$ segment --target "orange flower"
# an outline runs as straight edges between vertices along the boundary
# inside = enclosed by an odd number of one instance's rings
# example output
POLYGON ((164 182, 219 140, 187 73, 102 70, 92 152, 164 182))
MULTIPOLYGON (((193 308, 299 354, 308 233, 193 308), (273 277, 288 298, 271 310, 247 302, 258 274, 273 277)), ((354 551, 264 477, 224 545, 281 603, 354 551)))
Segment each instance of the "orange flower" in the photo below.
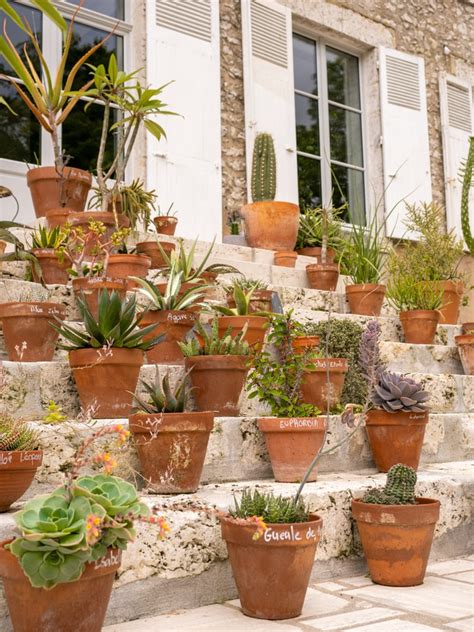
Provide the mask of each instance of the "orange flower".
POLYGON ((109 474, 117 467, 117 463, 116 459, 111 456, 109 452, 105 452, 95 456, 93 460, 95 463, 103 465, 105 472, 109 474))
POLYGON ((253 540, 258 540, 264 533, 268 528, 263 519, 263 517, 259 516, 253 516, 248 518, 248 521, 253 522, 256 524, 256 531, 253 535, 253 540))
POLYGON ((122 424, 119 424, 115 426, 114 431, 118 433, 119 435, 118 440, 120 444, 121 444, 125 443, 130 436, 130 431, 125 428, 122 424))
POLYGON ((86 541, 88 545, 92 546, 99 540, 101 533, 101 528, 102 520, 100 517, 93 514, 88 514, 86 521, 86 541))
POLYGON ((159 539, 163 539, 166 535, 171 529, 168 523, 164 517, 149 516, 145 520, 151 524, 158 525, 160 530, 159 533, 159 539))

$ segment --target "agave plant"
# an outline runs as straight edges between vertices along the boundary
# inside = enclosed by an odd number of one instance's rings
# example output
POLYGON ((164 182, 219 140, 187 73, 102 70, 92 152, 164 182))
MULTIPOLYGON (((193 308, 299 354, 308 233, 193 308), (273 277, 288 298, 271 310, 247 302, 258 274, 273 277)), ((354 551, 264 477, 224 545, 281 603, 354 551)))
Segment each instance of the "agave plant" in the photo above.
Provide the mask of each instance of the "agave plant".
POLYGON ((244 338, 247 331, 246 324, 239 333, 234 337, 231 336, 231 328, 227 329, 222 336, 219 336, 218 325, 218 320, 216 316, 213 321, 210 330, 206 330, 200 321, 196 321, 195 328, 201 340, 201 343, 195 336, 185 342, 178 342, 181 350, 185 357, 189 357, 201 355, 250 355, 250 347, 244 338))
POLYGON ((421 384, 409 377, 386 371, 381 374, 378 384, 376 384, 372 395, 372 403, 376 408, 380 408, 388 412, 423 412, 427 409, 425 404, 429 398, 429 393, 423 389, 421 384))
POLYGON ((171 388, 168 373, 159 381, 158 379, 152 384, 143 380, 141 382, 149 396, 149 400, 145 401, 142 397, 135 395, 134 397, 137 404, 137 412, 142 412, 150 414, 165 413, 181 413, 186 409, 192 389, 188 387, 186 381, 190 371, 187 371, 183 377, 178 381, 173 389, 171 388))
POLYGON ((35 229, 31 236, 32 240, 32 249, 52 249, 56 250, 61 248, 64 244, 67 238, 67 234, 59 225, 51 228, 45 227, 40 225, 39 227, 35 229))
POLYGON ((202 292, 203 286, 197 286, 181 291, 182 286, 183 272, 177 271, 173 265, 169 273, 166 290, 163 295, 156 286, 148 280, 136 277, 130 277, 134 280, 141 286, 138 290, 141 294, 148 298, 151 303, 150 309, 158 311, 167 310, 184 310, 199 304, 199 300, 205 296, 202 292))
POLYGON ((268 316, 268 312, 250 311, 250 305, 253 294, 258 288, 258 282, 252 285, 251 285, 249 289, 245 289, 238 285, 234 285, 232 294, 236 307, 232 308, 222 305, 212 305, 211 309, 223 315, 230 316, 246 316, 250 314, 253 316, 268 316))
POLYGON ((296 247, 298 249, 305 247, 321 247, 323 244, 323 239, 326 234, 327 238, 327 247, 337 249, 341 243, 343 223, 341 216, 346 207, 341 208, 333 209, 328 213, 323 208, 306 209, 300 216, 296 247))
POLYGON ((254 290, 252 291, 267 290, 268 288, 268 284, 261 280, 257 279, 252 279, 242 276, 233 278, 229 289, 234 290, 235 288, 239 288, 244 291, 254 290))
POLYGON ((0 413, 0 451, 21 451, 34 450, 38 448, 39 440, 38 433, 27 423, 23 421, 15 419, 7 413, 0 413))

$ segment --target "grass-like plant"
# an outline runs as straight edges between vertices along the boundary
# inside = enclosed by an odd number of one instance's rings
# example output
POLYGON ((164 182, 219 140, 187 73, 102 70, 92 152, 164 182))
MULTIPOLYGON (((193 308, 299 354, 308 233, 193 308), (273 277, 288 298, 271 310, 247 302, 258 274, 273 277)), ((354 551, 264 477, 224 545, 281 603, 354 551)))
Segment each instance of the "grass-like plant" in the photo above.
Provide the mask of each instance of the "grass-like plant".
POLYGON ((0 413, 0 451, 25 451, 38 449, 39 439, 37 431, 24 421, 16 419, 7 413, 0 413))
POLYGON ((185 310, 191 307, 198 305, 200 300, 204 298, 203 289, 203 285, 196 285, 181 292, 183 272, 177 272, 173 266, 168 274, 167 286, 163 295, 156 286, 148 280, 136 277, 130 277, 134 280, 141 286, 138 291, 150 301, 150 309, 154 311, 171 310, 185 310))
POLYGON ((435 282, 427 281, 423 282, 408 274, 396 274, 389 279, 386 296, 390 304, 396 309, 401 312, 415 310, 436 310, 440 308, 442 304, 443 294, 442 288, 435 282))
POLYGON ((309 521, 309 511, 305 503, 302 498, 297 499, 277 496, 270 492, 260 492, 258 489, 252 490, 247 489, 243 491, 239 501, 234 495, 235 508, 229 510, 230 515, 234 518, 243 519, 255 517, 259 517, 266 524, 274 524, 297 523, 309 521))
POLYGON ((219 335, 218 326, 218 319, 216 316, 211 325, 210 330, 206 330, 200 321, 196 321, 195 328, 201 340, 200 341, 194 336, 185 342, 178 342, 181 350, 185 357, 189 357, 203 355, 207 356, 214 355, 236 355, 241 356, 250 354, 250 349, 249 345, 244 339, 248 326, 244 326, 240 332, 234 337, 231 336, 231 328, 227 329, 222 336, 219 335))
POLYGON ((350 235, 345 241, 340 261, 341 265, 341 273, 349 276, 353 284, 379 284, 383 272, 385 257, 387 249, 383 232, 386 225, 378 223, 375 216, 367 227, 357 224, 352 224, 350 235))
POLYGON ((134 396, 136 404, 136 412, 141 412, 149 414, 170 413, 181 413, 185 411, 190 398, 191 390, 187 383, 188 371, 182 378, 178 380, 173 389, 170 385, 169 376, 167 372, 161 380, 157 378, 153 384, 142 379, 140 382, 145 389, 149 397, 148 401, 138 395, 134 396))

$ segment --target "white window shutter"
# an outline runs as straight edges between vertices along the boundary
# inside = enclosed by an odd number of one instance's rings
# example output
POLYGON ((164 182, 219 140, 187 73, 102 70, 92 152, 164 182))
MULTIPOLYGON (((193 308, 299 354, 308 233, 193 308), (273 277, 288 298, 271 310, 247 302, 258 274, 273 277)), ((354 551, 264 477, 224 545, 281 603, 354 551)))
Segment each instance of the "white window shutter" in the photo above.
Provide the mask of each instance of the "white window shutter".
MULTIPOLYGON (((448 230, 454 229, 458 237, 462 238, 461 218, 460 214, 461 204, 462 181, 460 176, 461 164, 467 157, 469 146, 469 139, 474 130, 473 118, 472 86, 468 83, 450 75, 442 74, 439 81, 440 93, 441 127, 442 131, 445 184, 447 226, 448 230)), ((471 188, 470 223, 474 227, 474 190, 471 188)))
POLYGON ((147 82, 154 87, 170 82, 163 93, 163 99, 168 105, 167 109, 178 113, 180 116, 157 117, 157 121, 165 128, 167 138, 158 142, 148 134, 147 159, 147 186, 156 189, 161 210, 166 210, 172 202, 179 221, 178 234, 184 237, 211 240, 215 235, 220 242, 222 237, 221 158, 220 71, 219 16, 219 0, 147 0, 147 82))
POLYGON ((431 188, 430 159, 424 66, 424 59, 391 49, 381 48, 379 57, 381 101, 382 133, 385 203, 387 235, 399 238, 415 239, 416 235, 408 232, 403 222, 406 214, 405 203, 428 202, 432 199, 431 188))
POLYGON ((270 0, 241 0, 242 14, 242 26, 246 131, 246 145, 248 196, 250 201, 250 188, 253 147, 256 134, 262 132, 270 133, 274 140, 277 164, 277 177, 276 200, 298 203, 294 83, 293 70, 292 27, 291 13, 290 9, 270 0))

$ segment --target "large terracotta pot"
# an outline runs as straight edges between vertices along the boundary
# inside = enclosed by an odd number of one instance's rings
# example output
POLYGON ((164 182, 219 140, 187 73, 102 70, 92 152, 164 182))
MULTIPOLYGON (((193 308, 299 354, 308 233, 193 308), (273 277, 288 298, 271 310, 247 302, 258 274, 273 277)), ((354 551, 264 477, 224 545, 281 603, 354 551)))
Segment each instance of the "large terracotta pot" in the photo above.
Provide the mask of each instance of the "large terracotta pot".
POLYGON ((311 289, 314 289, 330 291, 335 291, 339 276, 339 269, 337 264, 329 262, 325 264, 311 264, 306 266, 306 271, 309 285, 311 289))
POLYGON ((474 322, 467 322, 462 324, 462 333, 465 334, 474 334, 474 322))
POLYGON ((388 505, 365 503, 358 500, 352 500, 352 514, 356 521, 368 565, 371 578, 374 583, 390 586, 406 587, 419 585, 423 583, 432 543, 435 526, 439 517, 440 501, 427 498, 416 498, 416 505, 388 505))
POLYGON ((302 402, 316 405, 321 411, 326 412, 328 405, 328 399, 330 409, 339 403, 343 388, 345 378, 348 368, 347 360, 343 358, 316 358, 310 360, 312 366, 304 372, 301 388, 302 402), (327 381, 328 366, 329 368, 329 385, 327 381))
MULTIPOLYGON (((32 249, 32 254, 37 258, 41 269, 43 282, 46 284, 54 284, 67 285, 69 277, 68 269, 71 268, 71 261, 68 256, 60 255, 53 249, 32 249)), ((33 267, 33 279, 36 283, 41 281, 36 274, 33 267)))
POLYGON ((247 323, 247 330, 244 339, 251 347, 260 348, 263 344, 268 325, 268 318, 261 316, 250 315, 244 316, 220 316, 218 319, 218 329, 219 337, 223 336, 228 328, 231 328, 230 336, 236 337, 247 323))
MULTIPOLYGON (((324 439, 326 424, 325 417, 305 418, 281 418, 267 417, 258 419, 259 430, 264 434, 267 448, 270 458, 275 480, 279 482, 298 482, 302 480, 311 462, 322 446, 324 439)), ((314 467, 307 481, 315 481, 317 477, 317 467, 314 467)))
POLYGON ((366 417, 366 428, 375 463, 380 472, 386 472, 394 465, 400 463, 411 467, 416 470, 418 468, 423 442, 426 427, 429 417, 428 410, 421 413, 398 412, 392 413, 377 409, 369 410, 366 417))
POLYGON ((72 285, 75 296, 83 296, 93 316, 97 319, 98 313, 98 302, 100 292, 106 290, 109 294, 113 291, 117 292, 122 300, 125 298, 127 289, 127 281, 124 279, 116 279, 108 277, 101 278, 99 277, 85 277, 72 279, 72 285))
POLYGON ((30 450, 28 451, 0 451, 0 512, 8 511, 11 505, 22 496, 31 485, 37 469, 42 464, 42 450, 30 450))
POLYGON ((214 412, 184 412, 183 413, 139 414, 132 415, 129 420, 129 427, 134 436, 141 467, 141 472, 149 487, 156 493, 162 494, 183 493, 194 493, 198 488, 204 463, 209 437, 213 427, 214 412))
POLYGON ((36 362, 53 360, 58 334, 50 324, 56 324, 55 316, 63 321, 67 313, 65 306, 57 303, 35 302, 13 302, 0 304, 0 318, 2 322, 4 339, 9 360, 19 362, 36 362))
MULTIPOLYGON (((69 223, 74 227, 81 227, 86 235, 89 233, 89 225, 91 221, 100 222, 105 225, 105 232, 99 237, 95 236, 89 240, 85 248, 86 254, 89 257, 93 255, 95 250, 101 245, 108 244, 107 249, 110 250, 113 244, 109 244, 112 235, 117 229, 116 220, 115 216, 112 212, 92 211, 87 211, 82 213, 71 213, 69 216, 69 223)), ((117 214, 118 226, 121 228, 127 228, 129 225, 129 220, 125 215, 117 214)))
POLYGON ((239 401, 248 371, 247 365, 249 356, 223 355, 185 357, 185 371, 191 370, 189 377, 193 389, 193 395, 198 411, 212 411, 221 416, 239 416, 239 401))
POLYGON ((156 229, 157 233, 172 236, 175 234, 176 229, 178 221, 177 217, 171 216, 158 216, 153 219, 156 229))
POLYGON ((302 354, 308 350, 315 350, 319 347, 320 343, 320 337, 316 335, 307 336, 301 335, 303 336, 298 336, 293 339, 292 342, 293 351, 297 354, 302 354))
POLYGON ((443 288, 443 295, 442 304, 439 309, 440 315, 440 324, 457 324, 459 316, 461 302, 464 291, 464 285, 462 281, 445 280, 437 282, 443 288))
MULTIPOLYGON (((0 257, 5 252, 7 244, 5 241, 1 240, 0 241, 0 257)), ((0 273, 2 270, 2 262, 0 259, 0 273)))
POLYGON ((0 542, 0 570, 9 611, 13 626, 15 632, 101 632, 112 590, 115 575, 120 566, 121 558, 121 550, 109 550, 106 556, 86 565, 85 571, 77 581, 59 584, 50 590, 32 587, 15 556, 3 546, 9 541, 0 542))
MULTIPOLYGON (((317 259, 317 263, 321 263, 321 257, 322 247, 305 247, 297 249, 298 255, 315 257, 317 259)), ((336 251, 331 248, 327 248, 326 255, 326 259, 327 263, 333 263, 336 255, 336 251)))
POLYGON ((185 310, 150 310, 145 312, 140 323, 140 327, 145 327, 149 325, 156 324, 156 328, 150 333, 145 335, 144 339, 148 340, 160 335, 164 336, 163 340, 146 352, 147 363, 168 364, 181 364, 185 361, 178 342, 184 341, 186 336, 194 326, 197 316, 196 312, 185 310))
POLYGON ((345 286, 346 297, 349 303, 350 312, 354 314, 374 316, 380 316, 382 306, 387 286, 378 284, 354 284, 345 286))
POLYGON ((75 211, 70 207, 59 207, 48 210, 45 214, 47 221, 47 225, 51 228, 59 226, 64 226, 68 223, 69 219, 69 215, 75 211))
POLYGON ((267 524, 267 529, 260 538, 254 539, 256 528, 255 524, 228 517, 221 518, 222 537, 226 541, 230 562, 237 588, 243 613, 252 617, 273 620, 294 618, 301 614, 317 548, 321 536, 322 520, 319 516, 311 514, 308 522, 288 524, 267 524))
MULTIPOLYGON (((270 312, 272 311, 272 302, 273 290, 255 290, 250 298, 249 309, 249 313, 259 312, 263 311, 270 312)), ((227 294, 227 303, 230 308, 235 308, 236 304, 232 294, 227 294)))
POLYGON ((400 312, 399 316, 403 329, 405 342, 415 344, 433 344, 436 333, 437 327, 440 317, 440 312, 436 310, 409 310, 411 311, 400 312))
MULTIPOLYGON (((162 268, 168 266, 156 242, 150 241, 142 242, 137 243, 136 248, 138 253, 144 254, 151 258, 151 268, 154 269, 162 268)), ((168 257, 172 254, 170 253, 175 250, 176 246, 174 242, 160 241, 159 240, 160 245, 168 257)))
POLYGON ((77 213, 84 210, 92 180, 92 175, 88 172, 81 169, 69 167, 64 167, 62 183, 57 168, 53 167, 39 167, 28 170, 26 176, 36 216, 41 217, 45 215, 48 210, 60 208, 63 203, 77 213))
POLYGON ((298 254, 293 251, 279 251, 274 253, 274 265, 277 266, 284 267, 295 268, 296 263, 298 254))
POLYGON ((293 203, 278 201, 262 201, 244 205, 241 210, 241 214, 245 222, 245 234, 248 246, 258 248, 286 251, 293 250, 295 246, 299 223, 299 207, 293 203))
POLYGON ((467 375, 474 375, 474 334, 465 334, 461 335, 455 336, 455 340, 458 350, 459 355, 461 360, 464 372, 467 375))
POLYGON ((95 418, 121 418, 128 417, 131 411, 133 396, 137 385, 140 369, 143 363, 144 353, 141 349, 111 348, 106 350, 88 348, 69 351, 69 362, 73 373, 81 404, 84 409, 92 411, 95 418))
POLYGON ((126 279, 127 281, 127 288, 131 290, 138 287, 138 283, 127 278, 133 276, 141 278, 146 278, 148 271, 151 266, 151 259, 147 256, 135 254, 113 254, 109 256, 107 271, 107 275, 113 278, 126 279))

